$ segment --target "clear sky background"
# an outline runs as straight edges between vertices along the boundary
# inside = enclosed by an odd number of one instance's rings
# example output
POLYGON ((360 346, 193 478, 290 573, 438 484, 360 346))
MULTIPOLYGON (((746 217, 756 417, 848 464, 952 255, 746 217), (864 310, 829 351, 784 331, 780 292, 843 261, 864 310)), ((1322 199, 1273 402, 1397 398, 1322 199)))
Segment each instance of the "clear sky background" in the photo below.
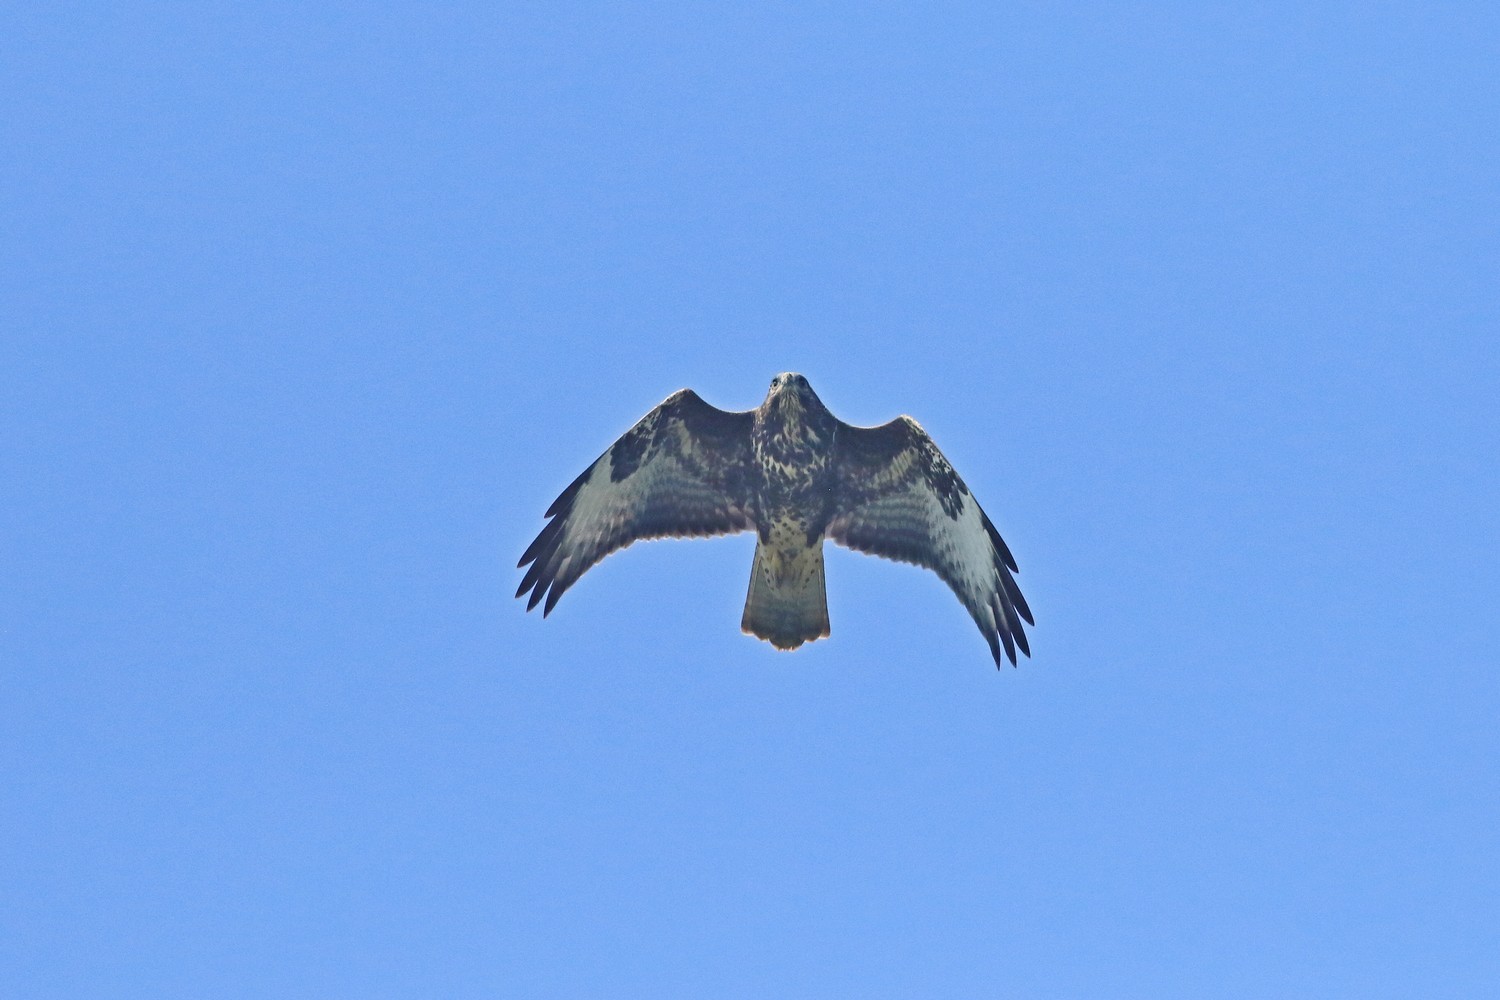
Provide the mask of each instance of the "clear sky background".
POLYGON ((1500 18, 1493 3, 801 4, 51 4, 0 14, 0 775, 0 993, 7 997, 1476 997, 1500 980, 1499 586, 1500 18), (932 433, 1011 543, 1036 620, 1032 659, 998 672, 965 611, 932 574, 828 546, 832 638, 785 655, 738 632, 752 538, 639 544, 592 570, 545 621, 513 600, 517 560, 554 496, 642 413, 685 385, 722 408, 752 408, 779 370, 803 371, 837 416, 867 425, 909 412, 932 433))

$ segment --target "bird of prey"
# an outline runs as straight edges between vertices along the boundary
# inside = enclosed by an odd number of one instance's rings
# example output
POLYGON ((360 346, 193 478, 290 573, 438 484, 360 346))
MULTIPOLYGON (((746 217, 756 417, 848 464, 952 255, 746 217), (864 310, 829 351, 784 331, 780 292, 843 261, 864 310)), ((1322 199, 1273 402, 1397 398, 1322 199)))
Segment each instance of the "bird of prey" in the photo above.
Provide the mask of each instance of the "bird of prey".
POLYGON ((609 554, 639 539, 717 535, 754 530, 758 536, 741 630, 786 651, 830 634, 822 546, 825 538, 852 549, 933 569, 952 589, 983 633, 998 667, 1003 653, 1015 665, 1017 649, 1031 655, 1022 623, 1034 620, 1014 578, 1016 561, 987 515, 922 427, 907 415, 877 427, 855 427, 835 418, 800 374, 784 373, 774 377, 764 402, 752 411, 728 412, 713 407, 688 388, 673 394, 644 417, 569 485, 545 512, 549 520, 517 564, 528 567, 515 596, 530 592, 527 611, 542 601, 544 618, 585 571, 609 554))

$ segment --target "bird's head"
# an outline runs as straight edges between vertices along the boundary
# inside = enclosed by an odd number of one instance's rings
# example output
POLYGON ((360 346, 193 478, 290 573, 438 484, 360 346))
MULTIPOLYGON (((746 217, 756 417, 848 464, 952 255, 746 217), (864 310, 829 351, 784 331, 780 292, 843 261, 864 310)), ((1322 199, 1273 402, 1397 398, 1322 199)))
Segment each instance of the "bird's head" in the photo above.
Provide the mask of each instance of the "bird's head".
POLYGON ((785 372, 774 377, 771 382, 765 404, 785 408, 805 409, 821 403, 805 377, 797 373, 785 372))
POLYGON ((761 407, 762 418, 775 422, 786 433, 798 438, 808 437, 826 439, 833 431, 834 419, 810 386, 806 378, 798 373, 782 373, 772 379, 767 396, 761 407))

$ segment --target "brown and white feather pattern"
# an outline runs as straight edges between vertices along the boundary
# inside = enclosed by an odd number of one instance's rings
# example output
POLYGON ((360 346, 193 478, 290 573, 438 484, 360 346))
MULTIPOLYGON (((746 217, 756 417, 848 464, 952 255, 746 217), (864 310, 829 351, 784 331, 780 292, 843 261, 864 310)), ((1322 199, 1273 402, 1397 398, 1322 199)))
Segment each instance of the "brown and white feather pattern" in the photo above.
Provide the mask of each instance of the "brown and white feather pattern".
POLYGON ((548 522, 519 561, 526 570, 516 596, 528 595, 527 610, 542 603, 544 616, 585 571, 612 552, 642 538, 715 535, 755 529, 757 542, 741 628, 785 650, 829 635, 822 543, 827 538, 850 548, 932 569, 951 587, 983 633, 997 665, 1030 650, 1023 624, 1034 619, 1015 582, 1016 563, 1003 540, 961 479, 922 428, 907 416, 878 427, 860 428, 840 422, 827 410, 803 376, 788 372, 774 378, 764 402, 754 411, 728 412, 710 406, 690 390, 679 391, 649 413, 565 489, 547 511, 548 522))
POLYGON ((750 485, 744 481, 748 465, 751 412, 727 412, 708 405, 691 390, 681 390, 653 409, 575 480, 545 512, 550 521, 523 554, 518 566, 530 565, 517 591, 517 598, 529 590, 528 611, 542 601, 545 617, 563 594, 589 568, 609 554, 639 539, 720 535, 752 529, 750 485))
POLYGON ((852 549, 935 570, 959 598, 985 637, 998 666, 1002 649, 1014 665, 1018 648, 1029 656, 1029 646, 1022 622, 1033 623, 1032 614, 1015 581, 1016 562, 998 532, 951 465, 916 421, 904 416, 884 425, 867 429, 840 424, 834 451, 838 476, 837 509, 828 526, 827 537, 852 549))

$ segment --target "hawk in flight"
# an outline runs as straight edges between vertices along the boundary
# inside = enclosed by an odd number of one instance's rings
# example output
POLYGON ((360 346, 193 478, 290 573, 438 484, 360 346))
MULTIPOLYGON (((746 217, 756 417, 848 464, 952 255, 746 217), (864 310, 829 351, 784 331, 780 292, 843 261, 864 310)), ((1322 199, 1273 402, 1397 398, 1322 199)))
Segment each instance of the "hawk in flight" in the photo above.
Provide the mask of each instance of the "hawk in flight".
POLYGON ((544 617, 585 571, 609 554, 639 539, 717 535, 754 530, 758 536, 741 629, 786 651, 830 634, 822 546, 825 537, 848 548, 932 569, 950 586, 985 636, 996 663, 1030 652, 1022 622, 1033 624, 1033 616, 1014 579, 1017 566, 1003 539, 964 483, 919 424, 905 415, 878 427, 855 427, 833 417, 801 374, 776 375, 764 402, 754 410, 730 413, 711 406, 689 389, 678 391, 645 416, 563 491, 545 513, 549 520, 517 565, 529 566, 515 596, 529 593, 527 611, 542 601, 544 617))

